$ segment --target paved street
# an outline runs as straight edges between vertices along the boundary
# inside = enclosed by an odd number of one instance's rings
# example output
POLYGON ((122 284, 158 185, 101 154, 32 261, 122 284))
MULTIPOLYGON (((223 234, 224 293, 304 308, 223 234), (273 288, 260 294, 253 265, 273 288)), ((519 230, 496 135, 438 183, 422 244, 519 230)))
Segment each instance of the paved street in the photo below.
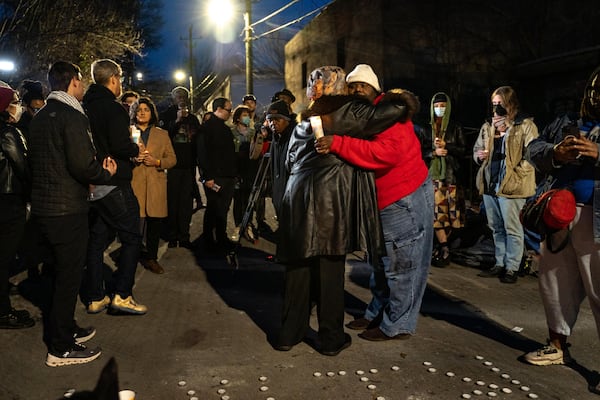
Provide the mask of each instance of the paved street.
MULTIPOLYGON (((239 256, 240 266, 236 271, 219 258, 181 248, 167 249, 163 243, 160 261, 167 273, 156 276, 140 267, 136 277, 135 297, 150 308, 146 316, 88 315, 80 304, 76 313, 80 326, 95 325, 98 333, 89 344, 102 346, 103 353, 99 360, 85 365, 51 368, 44 365, 46 350, 43 340, 40 309, 20 296, 13 296, 14 305, 27 308, 39 322, 31 329, 0 332, 1 364, 0 400, 59 399, 69 389, 92 389, 105 362, 114 356, 118 362, 120 387, 137 391, 136 400, 185 400, 190 398, 187 392, 193 390, 198 399, 264 400, 331 399, 460 399, 464 393, 474 398, 525 399, 531 398, 568 400, 600 399, 587 391, 588 382, 599 378, 594 370, 600 368, 600 345, 587 301, 579 319, 571 350, 578 363, 573 366, 533 367, 518 361, 522 354, 541 345, 547 336, 544 316, 537 289, 537 279, 529 275, 515 285, 502 284, 497 280, 476 277, 478 270, 453 264, 444 269, 432 268, 417 334, 409 340, 374 343, 362 340, 351 330, 352 346, 336 357, 324 357, 303 342, 288 352, 276 352, 267 341, 277 332, 281 305, 282 267, 265 259, 275 249, 271 242, 262 238, 255 246, 245 242, 239 256)), ((347 258, 346 322, 361 313, 370 297, 367 282, 369 270, 357 253, 347 258)), ((19 287, 29 299, 43 298, 44 286, 23 281, 19 287)), ((194 239, 200 234, 203 210, 194 215, 192 230, 194 239)), ((25 274, 14 276, 15 281, 24 280, 25 274)), ((107 265, 113 265, 107 253, 107 265)))

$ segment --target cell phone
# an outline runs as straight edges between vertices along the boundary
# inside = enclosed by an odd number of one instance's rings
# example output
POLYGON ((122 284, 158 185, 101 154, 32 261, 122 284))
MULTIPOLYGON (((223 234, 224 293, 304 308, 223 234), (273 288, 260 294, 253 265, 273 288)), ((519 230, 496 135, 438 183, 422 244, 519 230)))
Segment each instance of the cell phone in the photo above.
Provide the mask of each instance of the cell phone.
POLYGON ((566 138, 570 136, 579 139, 581 136, 581 134, 578 126, 574 125, 567 125, 562 128, 563 138, 566 138))

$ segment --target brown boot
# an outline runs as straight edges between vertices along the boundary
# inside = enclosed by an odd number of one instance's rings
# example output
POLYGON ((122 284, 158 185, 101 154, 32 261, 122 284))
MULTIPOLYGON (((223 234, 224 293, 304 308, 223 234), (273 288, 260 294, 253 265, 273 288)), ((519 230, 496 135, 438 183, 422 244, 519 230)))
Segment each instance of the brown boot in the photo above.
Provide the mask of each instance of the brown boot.
POLYGON ((140 262, 143 266, 146 269, 156 274, 162 274, 165 272, 163 268, 156 260, 152 259, 141 259, 140 262))

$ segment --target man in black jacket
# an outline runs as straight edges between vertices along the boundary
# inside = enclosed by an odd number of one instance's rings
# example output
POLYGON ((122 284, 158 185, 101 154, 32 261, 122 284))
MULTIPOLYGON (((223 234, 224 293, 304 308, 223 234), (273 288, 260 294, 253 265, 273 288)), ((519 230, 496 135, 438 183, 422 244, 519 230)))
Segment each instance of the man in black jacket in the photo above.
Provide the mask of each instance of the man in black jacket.
POLYGON ((118 170, 107 186, 97 188, 93 193, 90 221, 90 240, 88 248, 86 275, 82 289, 82 296, 88 304, 88 313, 98 313, 110 306, 115 311, 139 315, 146 313, 147 307, 134 301, 132 293, 137 265, 141 249, 140 216, 139 205, 131 186, 133 158, 138 156, 141 146, 132 142, 129 127, 129 116, 126 110, 117 100, 122 92, 121 78, 122 71, 119 65, 111 60, 103 59, 95 61, 92 65, 93 82, 84 97, 84 107, 89 118, 93 139, 101 159, 108 156, 112 157, 118 165, 118 170), (121 242, 120 256, 117 264, 118 268, 114 278, 114 296, 112 302, 104 289, 103 270, 104 251, 113 237, 115 231, 121 242))
POLYGON ((228 251, 232 249, 232 245, 227 236, 226 229, 228 212, 233 196, 237 173, 235 147, 231 130, 225 123, 230 117, 232 113, 232 104, 230 100, 221 97, 214 100, 212 104, 213 114, 210 119, 202 125, 198 139, 198 164, 202 173, 202 178, 206 189, 207 205, 204 218, 203 232, 206 248, 210 250, 228 251), (214 229, 216 233, 216 242, 213 233, 214 229))
POLYGON ((79 102, 83 96, 84 85, 79 67, 68 62, 57 62, 49 69, 48 78, 52 91, 48 97, 46 105, 34 117, 30 125, 30 159, 32 174, 32 214, 38 223, 42 237, 53 248, 55 279, 47 330, 49 342, 49 349, 46 361, 47 366, 58 366, 90 362, 100 356, 100 347, 88 348, 80 344, 96 334, 93 328, 79 328, 74 321, 74 313, 85 261, 88 238, 88 184, 106 184, 116 172, 117 165, 110 157, 97 158, 89 130, 89 123, 79 102), (97 160, 103 160, 101 165, 97 160))
POLYGON ((189 92, 184 87, 175 87, 171 93, 174 104, 160 114, 160 126, 168 131, 177 159, 177 164, 169 170, 167 178, 168 232, 169 247, 191 247, 189 228, 193 211, 193 198, 196 198, 198 209, 203 203, 196 179, 196 137, 200 127, 199 119, 189 110, 189 92))

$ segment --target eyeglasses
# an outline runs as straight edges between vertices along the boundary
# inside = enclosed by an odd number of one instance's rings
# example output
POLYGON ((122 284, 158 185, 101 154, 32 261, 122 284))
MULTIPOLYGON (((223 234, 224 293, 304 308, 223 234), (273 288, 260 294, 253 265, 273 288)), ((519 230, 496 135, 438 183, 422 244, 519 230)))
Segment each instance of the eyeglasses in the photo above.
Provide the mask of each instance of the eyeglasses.
POLYGON ((232 112, 232 108, 227 109, 229 108, 223 108, 224 110, 230 113, 232 112))

